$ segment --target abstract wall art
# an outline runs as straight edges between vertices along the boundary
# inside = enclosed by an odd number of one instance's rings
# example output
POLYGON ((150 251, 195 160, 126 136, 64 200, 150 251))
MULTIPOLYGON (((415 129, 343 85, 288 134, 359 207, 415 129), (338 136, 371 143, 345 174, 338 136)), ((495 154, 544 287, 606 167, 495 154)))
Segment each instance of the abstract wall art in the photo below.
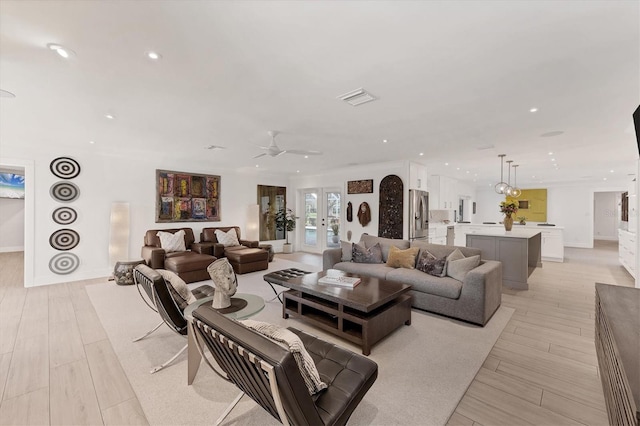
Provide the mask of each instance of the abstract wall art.
POLYGON ((156 223, 171 222, 210 221, 220 221, 220 190, 221 180, 220 176, 197 174, 163 170, 156 170, 156 223))

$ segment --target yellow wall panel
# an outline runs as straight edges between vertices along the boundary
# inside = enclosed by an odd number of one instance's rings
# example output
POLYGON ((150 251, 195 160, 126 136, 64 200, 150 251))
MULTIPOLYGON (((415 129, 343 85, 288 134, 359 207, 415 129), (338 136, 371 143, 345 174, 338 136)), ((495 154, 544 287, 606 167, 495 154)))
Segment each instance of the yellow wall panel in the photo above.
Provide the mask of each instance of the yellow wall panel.
POLYGON ((535 222, 547 222, 547 189, 523 189, 521 194, 517 199, 519 202, 519 209, 515 217, 526 217, 526 221, 535 222))

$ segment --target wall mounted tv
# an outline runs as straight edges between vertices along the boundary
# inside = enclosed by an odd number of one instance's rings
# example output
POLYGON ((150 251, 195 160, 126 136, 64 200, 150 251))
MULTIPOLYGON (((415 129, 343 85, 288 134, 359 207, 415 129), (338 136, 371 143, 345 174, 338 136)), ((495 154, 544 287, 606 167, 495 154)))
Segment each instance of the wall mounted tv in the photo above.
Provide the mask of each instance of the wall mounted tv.
POLYGON ((24 186, 24 176, 22 175, 11 173, 0 173, 0 198, 25 199, 24 186))

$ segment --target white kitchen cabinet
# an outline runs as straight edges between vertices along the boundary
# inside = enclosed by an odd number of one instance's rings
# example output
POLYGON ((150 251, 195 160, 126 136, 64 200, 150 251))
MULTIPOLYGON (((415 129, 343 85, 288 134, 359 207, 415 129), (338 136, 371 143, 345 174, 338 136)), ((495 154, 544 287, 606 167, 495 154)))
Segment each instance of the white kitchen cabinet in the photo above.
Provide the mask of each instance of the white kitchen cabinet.
POLYGON ((458 201, 457 180, 446 176, 433 175, 429 180, 430 204, 430 209, 434 210, 449 209, 453 210, 458 208, 458 201))
POLYGON ((429 239, 429 242, 432 244, 446 245, 446 237, 433 237, 429 239))
POLYGON ((410 162, 409 165, 409 189, 416 189, 426 191, 428 191, 427 179, 428 175, 427 171, 427 167, 421 164, 410 162))
POLYGON ((564 250, 563 231, 558 229, 541 229, 542 243, 541 252, 543 260, 562 262, 564 261, 564 250))
POLYGON ((628 231, 620 230, 618 231, 619 241, 619 261, 628 272, 635 278, 636 274, 635 268, 636 266, 636 234, 628 231))

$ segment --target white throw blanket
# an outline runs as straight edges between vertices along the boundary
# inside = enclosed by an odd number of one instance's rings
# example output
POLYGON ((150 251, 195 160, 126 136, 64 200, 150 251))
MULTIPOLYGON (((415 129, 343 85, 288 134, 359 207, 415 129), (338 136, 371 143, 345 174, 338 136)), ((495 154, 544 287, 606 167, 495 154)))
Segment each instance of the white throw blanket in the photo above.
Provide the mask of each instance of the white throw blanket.
POLYGON ((251 320, 244 320, 239 322, 247 327, 282 345, 291 352, 297 364, 306 385, 311 395, 327 388, 326 383, 322 382, 314 362, 304 346, 304 344, 298 336, 289 330, 276 325, 264 322, 251 320))

